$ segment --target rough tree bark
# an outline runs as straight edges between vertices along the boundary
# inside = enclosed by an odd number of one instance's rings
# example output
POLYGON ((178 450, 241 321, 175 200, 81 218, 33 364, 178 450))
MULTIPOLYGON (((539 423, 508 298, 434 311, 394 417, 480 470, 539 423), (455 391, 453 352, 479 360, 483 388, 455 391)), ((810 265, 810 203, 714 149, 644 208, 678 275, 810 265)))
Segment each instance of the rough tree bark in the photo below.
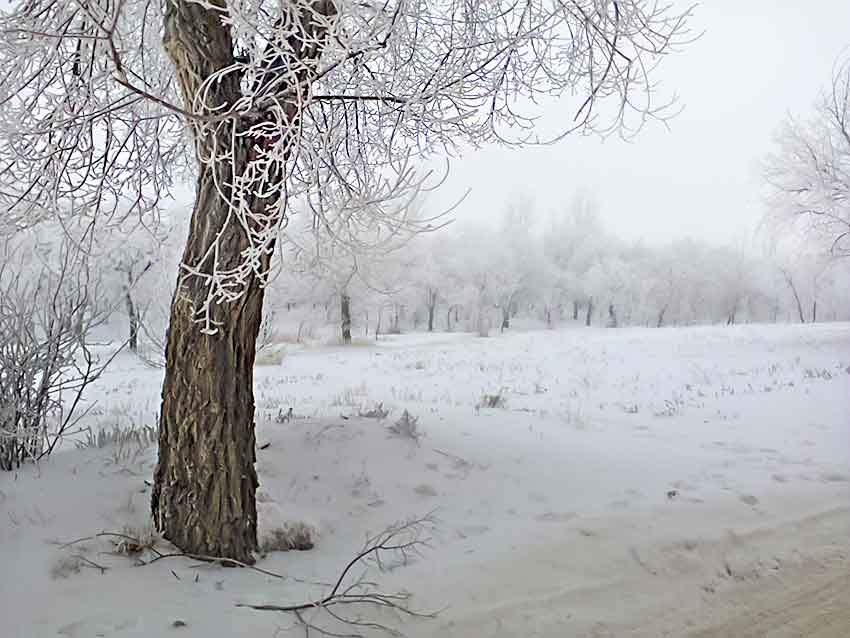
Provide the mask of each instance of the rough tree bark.
POLYGON ((351 344, 352 339, 351 334, 351 324, 350 301, 350 297, 348 293, 344 292, 340 294, 341 326, 342 340, 345 345, 351 344))
MULTIPOLYGON (((203 278, 180 276, 172 302, 166 349, 166 366, 160 419, 159 452, 151 503, 155 528, 186 553, 223 557, 250 564, 257 546, 256 489, 253 377, 256 342, 261 323, 264 289, 256 276, 246 282, 244 294, 237 301, 214 308, 214 317, 220 324, 215 334, 202 333, 194 317, 208 292, 203 278)), ((233 134, 250 123, 234 120, 217 127, 214 134, 194 129, 197 157, 209 156, 212 144, 232 144, 232 161, 199 164, 195 203, 183 260, 205 274, 211 274, 213 266, 208 250, 217 240, 219 248, 218 269, 234 268, 249 243, 243 227, 229 221, 230 186, 250 162, 253 141, 233 134)), ((173 64, 186 111, 193 111, 196 92, 212 74, 234 63, 234 49, 229 27, 222 24, 219 12, 185 0, 171 0, 165 7, 163 45, 173 64)), ((208 104, 227 106, 240 97, 240 77, 230 72, 206 87, 208 104)), ((256 197, 250 202, 251 210, 261 214, 272 203, 256 197)), ((298 120, 297 106, 287 103, 285 112, 291 124, 298 120)))

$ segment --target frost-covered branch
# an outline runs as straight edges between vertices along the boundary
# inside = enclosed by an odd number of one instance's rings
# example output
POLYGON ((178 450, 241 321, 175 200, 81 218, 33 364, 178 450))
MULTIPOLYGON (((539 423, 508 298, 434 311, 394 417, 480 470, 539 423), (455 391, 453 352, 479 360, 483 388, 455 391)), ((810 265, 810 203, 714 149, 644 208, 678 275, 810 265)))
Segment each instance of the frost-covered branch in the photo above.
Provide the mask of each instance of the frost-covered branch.
POLYGON ((344 224, 380 225, 413 233, 405 217, 408 202, 440 180, 421 168, 433 155, 491 142, 514 145, 552 141, 575 130, 631 133, 649 119, 667 117, 669 101, 658 102, 650 73, 661 58, 689 39, 685 21, 690 12, 645 0, 435 0, 291 0, 18 0, 0 17, 0 135, 0 195, 14 225, 25 226, 47 217, 80 215, 113 216, 155 214, 176 183, 191 173, 208 176, 229 211, 225 224, 239 228, 247 241, 236 249, 221 230, 203 253, 188 255, 182 275, 209 290, 196 309, 208 331, 215 331, 214 307, 237 300, 256 277, 265 282, 277 238, 297 200, 329 229, 344 224), (572 114, 544 139, 531 130, 542 111, 538 98, 564 100, 572 114), (210 41, 188 40, 183 25, 204 23, 210 41))

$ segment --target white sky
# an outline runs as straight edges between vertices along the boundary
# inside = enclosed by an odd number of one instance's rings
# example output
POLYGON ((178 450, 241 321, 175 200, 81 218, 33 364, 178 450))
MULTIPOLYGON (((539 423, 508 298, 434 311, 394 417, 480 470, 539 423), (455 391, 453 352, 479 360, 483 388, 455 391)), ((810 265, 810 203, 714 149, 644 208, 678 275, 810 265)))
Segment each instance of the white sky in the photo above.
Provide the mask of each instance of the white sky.
POLYGON ((718 242, 735 241, 755 229, 763 210, 758 162, 771 150, 773 135, 787 114, 808 116, 820 89, 829 83, 834 62, 850 46, 850 3, 838 0, 707 0, 697 7, 691 25, 694 32, 705 31, 701 39, 663 62, 655 77, 669 93, 677 94, 685 110, 670 123, 670 131, 659 124, 649 124, 633 142, 575 136, 554 147, 513 150, 494 148, 468 154, 453 163, 449 183, 428 202, 438 207, 471 186, 472 192, 453 216, 459 219, 485 220, 522 193, 532 195, 540 214, 564 208, 579 187, 590 191, 600 204, 607 227, 622 237, 656 242, 686 235, 718 242))

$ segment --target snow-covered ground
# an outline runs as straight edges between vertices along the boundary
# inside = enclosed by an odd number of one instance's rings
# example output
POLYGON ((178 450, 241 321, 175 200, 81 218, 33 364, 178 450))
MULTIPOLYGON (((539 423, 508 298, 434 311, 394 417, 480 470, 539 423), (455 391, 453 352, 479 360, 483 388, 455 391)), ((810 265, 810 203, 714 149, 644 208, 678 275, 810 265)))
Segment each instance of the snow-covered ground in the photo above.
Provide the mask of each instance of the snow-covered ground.
MULTIPOLYGON (((481 339, 467 334, 403 335, 348 347, 293 348, 278 366, 258 366, 256 378, 260 527, 266 531, 285 520, 313 523, 321 533, 313 551, 269 554, 256 565, 286 578, 170 557, 143 567, 116 553, 109 537, 60 546, 101 531, 145 530, 155 449, 131 445, 63 451, 39 466, 0 475, 0 633, 3 637, 194 636, 209 638, 305 635, 290 614, 237 607, 237 603, 282 605, 317 598, 368 536, 401 519, 434 513, 428 549, 404 562, 373 566, 368 576, 383 591, 409 590, 415 609, 440 611, 435 619, 401 619, 394 625, 413 637, 583 636, 800 636, 838 638, 850 633, 850 324, 537 331, 481 339), (418 420, 419 440, 389 432, 405 409, 418 420), (390 411, 384 420, 361 416, 377 407, 390 411)), ((161 373, 123 354, 90 395, 99 402, 87 418, 91 427, 154 425, 161 373)), ((391 623, 392 617, 364 611, 363 619, 391 623)), ((357 628, 362 635, 379 635, 367 626, 357 628)))

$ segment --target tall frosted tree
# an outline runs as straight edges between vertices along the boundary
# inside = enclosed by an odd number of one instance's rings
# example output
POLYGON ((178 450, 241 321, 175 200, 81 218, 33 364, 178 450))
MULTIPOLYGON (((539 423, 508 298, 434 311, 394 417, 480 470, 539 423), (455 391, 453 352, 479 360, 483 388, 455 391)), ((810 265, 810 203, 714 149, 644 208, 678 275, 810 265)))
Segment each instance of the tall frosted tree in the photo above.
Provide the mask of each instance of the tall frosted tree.
POLYGON ((663 117, 665 103, 655 103, 651 73, 661 58, 687 39, 685 12, 645 0, 14 0, 0 17, 0 187, 6 227, 22 227, 46 218, 92 216, 101 227, 128 215, 154 215, 177 184, 194 181, 194 207, 171 308, 152 511, 156 528, 184 551, 250 562, 257 545, 253 367, 265 285, 278 236, 296 202, 331 232, 350 224, 389 234, 414 231, 405 212, 419 191, 433 184, 434 177, 420 169, 425 159, 462 145, 496 142, 511 145, 554 141, 573 131, 631 132, 651 117, 663 117), (552 141, 535 138, 536 98, 562 98, 570 114, 552 141))

